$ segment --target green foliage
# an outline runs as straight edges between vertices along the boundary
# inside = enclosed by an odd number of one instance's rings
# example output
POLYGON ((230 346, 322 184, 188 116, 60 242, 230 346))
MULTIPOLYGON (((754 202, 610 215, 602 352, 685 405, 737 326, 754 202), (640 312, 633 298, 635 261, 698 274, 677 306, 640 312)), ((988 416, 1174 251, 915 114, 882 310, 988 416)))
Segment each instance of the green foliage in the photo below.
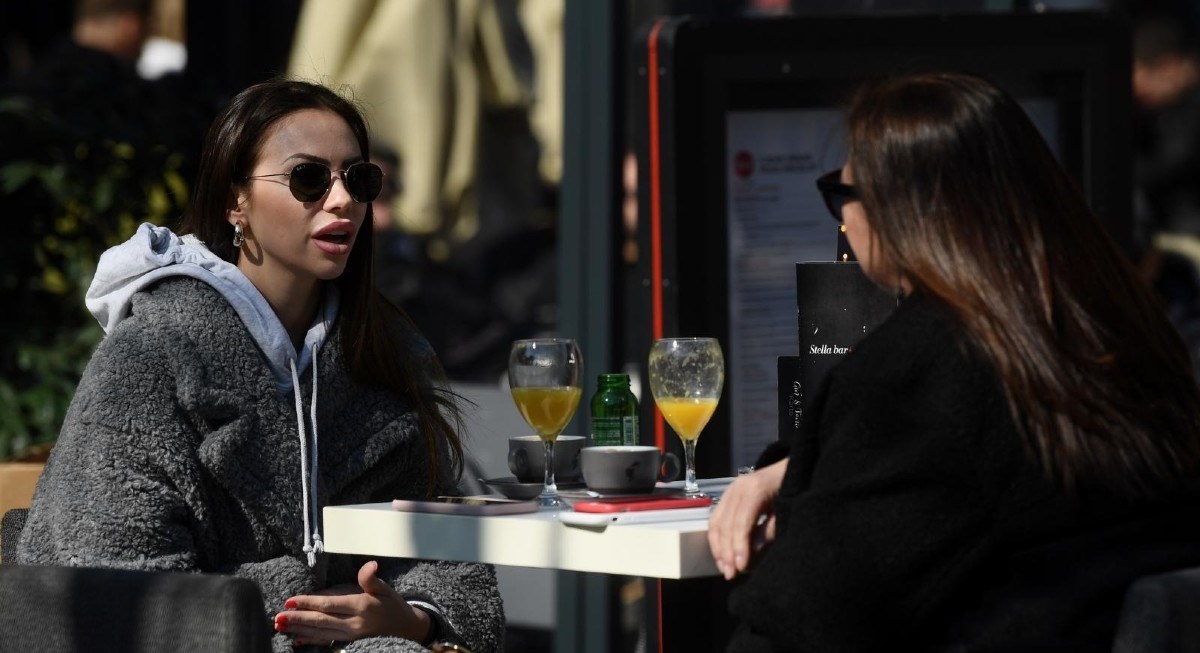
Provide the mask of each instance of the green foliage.
POLYGON ((0 102, 0 142, 7 144, 0 160, 0 196, 6 204, 6 235, 0 239, 0 305, 6 313, 0 320, 0 460, 19 458, 30 449, 44 449, 54 441, 86 362, 102 336, 101 328, 84 308, 83 297, 102 251, 129 238, 141 222, 164 223, 181 213, 187 195, 183 155, 153 141, 139 144, 81 132, 30 101, 9 97, 0 102))
POLYGON ((56 436, 86 362, 103 335, 100 325, 94 322, 74 330, 66 330, 55 335, 57 341, 48 345, 23 343, 17 346, 17 367, 22 377, 38 381, 23 388, 7 379, 0 379, 0 448, 10 456, 19 458, 42 445, 49 445, 56 436))

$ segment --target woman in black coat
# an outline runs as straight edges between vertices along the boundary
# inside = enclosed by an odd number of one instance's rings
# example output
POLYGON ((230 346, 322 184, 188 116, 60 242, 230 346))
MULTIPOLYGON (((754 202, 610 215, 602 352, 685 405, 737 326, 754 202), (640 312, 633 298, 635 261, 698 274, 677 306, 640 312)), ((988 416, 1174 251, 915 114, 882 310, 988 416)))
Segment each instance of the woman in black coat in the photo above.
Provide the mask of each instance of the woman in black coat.
POLYGON ((861 88, 849 109, 849 161, 818 184, 869 278, 904 297, 895 313, 831 371, 815 394, 796 442, 780 442, 765 453, 755 473, 735 481, 712 516, 709 537, 715 560, 727 579, 749 573, 730 601, 740 624, 729 651, 875 651, 879 650, 1030 651, 1108 650, 1124 591, 1137 576, 1200 564, 1200 483, 1200 400, 1186 351, 1149 291, 1107 235, 1018 104, 988 81, 967 75, 932 73, 874 81, 861 88))

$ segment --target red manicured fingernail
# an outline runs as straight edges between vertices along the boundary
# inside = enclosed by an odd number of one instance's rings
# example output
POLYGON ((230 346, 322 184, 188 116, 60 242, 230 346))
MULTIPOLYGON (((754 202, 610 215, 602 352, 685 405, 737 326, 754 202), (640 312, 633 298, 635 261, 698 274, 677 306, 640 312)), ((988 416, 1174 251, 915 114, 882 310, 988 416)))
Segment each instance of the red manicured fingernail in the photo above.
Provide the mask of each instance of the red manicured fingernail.
POLYGON ((277 615, 275 619, 276 623, 282 625, 286 626, 288 622, 288 617, 285 615, 277 615))
POLYGON ((297 607, 298 603, 293 599, 289 599, 285 601, 285 608, 293 609, 297 607))

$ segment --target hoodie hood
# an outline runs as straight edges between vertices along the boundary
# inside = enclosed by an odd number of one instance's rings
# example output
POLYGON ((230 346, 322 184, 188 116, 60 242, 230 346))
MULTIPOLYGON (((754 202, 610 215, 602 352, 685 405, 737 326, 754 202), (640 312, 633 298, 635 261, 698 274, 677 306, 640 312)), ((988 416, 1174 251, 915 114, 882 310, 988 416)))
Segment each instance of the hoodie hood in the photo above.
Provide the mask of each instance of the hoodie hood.
POLYGON ((286 330, 262 294, 236 266, 218 257, 193 235, 178 236, 169 229, 145 223, 141 225, 129 240, 106 251, 100 258, 96 273, 86 295, 86 305, 107 333, 130 314, 133 294, 167 276, 188 276, 206 282, 218 291, 236 311, 265 357, 280 393, 291 392, 293 384, 292 364, 302 372, 311 364, 314 351, 324 343, 337 312, 338 302, 336 287, 327 283, 324 305, 306 334, 302 349, 297 353, 286 330))

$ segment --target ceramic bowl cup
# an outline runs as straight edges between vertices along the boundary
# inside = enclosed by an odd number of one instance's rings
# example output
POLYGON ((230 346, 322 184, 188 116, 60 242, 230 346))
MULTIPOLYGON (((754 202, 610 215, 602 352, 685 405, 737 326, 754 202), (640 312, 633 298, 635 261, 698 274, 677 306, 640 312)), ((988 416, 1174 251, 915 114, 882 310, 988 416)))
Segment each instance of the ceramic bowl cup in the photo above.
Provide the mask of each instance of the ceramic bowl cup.
MULTIPOLYGON (((519 481, 526 483, 540 483, 544 481, 545 467, 544 447, 539 437, 535 435, 509 437, 508 460, 509 468, 519 481)), ((555 442, 555 482, 564 482, 577 481, 581 474, 580 453, 586 442, 585 436, 560 435, 555 442)))
POLYGON ((654 446, 625 445, 621 446, 598 446, 584 448, 580 455, 584 481, 589 490, 603 494, 624 494, 652 492, 657 482, 673 480, 679 470, 678 458, 672 453, 663 454, 654 446))

